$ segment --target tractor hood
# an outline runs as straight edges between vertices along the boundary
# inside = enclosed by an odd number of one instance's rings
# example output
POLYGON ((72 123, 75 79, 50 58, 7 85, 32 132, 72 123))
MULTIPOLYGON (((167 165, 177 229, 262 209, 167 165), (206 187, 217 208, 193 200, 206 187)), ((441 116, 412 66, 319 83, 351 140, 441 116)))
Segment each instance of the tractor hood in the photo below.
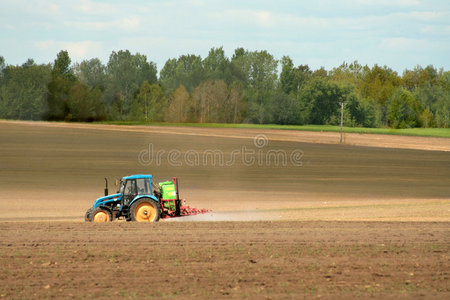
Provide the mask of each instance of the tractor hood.
POLYGON ((119 200, 121 198, 122 194, 118 193, 116 194, 109 195, 107 196, 101 197, 95 200, 94 203, 93 207, 96 207, 102 203, 119 200))

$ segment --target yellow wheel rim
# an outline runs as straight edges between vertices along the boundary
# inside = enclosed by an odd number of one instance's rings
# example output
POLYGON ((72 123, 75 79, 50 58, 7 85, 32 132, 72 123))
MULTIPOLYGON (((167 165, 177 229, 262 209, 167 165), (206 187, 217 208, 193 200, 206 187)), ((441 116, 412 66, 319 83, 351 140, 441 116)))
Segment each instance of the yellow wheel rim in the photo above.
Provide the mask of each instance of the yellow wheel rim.
POLYGON ((141 222, 153 222, 156 218, 156 206, 148 202, 144 202, 139 204, 138 204, 136 208, 135 207, 134 216, 136 221, 141 222))
POLYGON ((99 211, 94 215, 93 220, 95 222, 108 222, 110 221, 110 217, 108 213, 104 211, 99 211))

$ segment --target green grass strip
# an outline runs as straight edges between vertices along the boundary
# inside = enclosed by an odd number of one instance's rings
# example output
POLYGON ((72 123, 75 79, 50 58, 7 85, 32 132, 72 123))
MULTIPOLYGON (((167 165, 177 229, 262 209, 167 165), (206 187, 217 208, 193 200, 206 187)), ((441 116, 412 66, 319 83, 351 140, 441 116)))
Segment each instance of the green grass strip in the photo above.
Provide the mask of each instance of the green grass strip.
MULTIPOLYGON (((233 128, 256 129, 267 129, 290 130, 305 131, 328 132, 340 132, 340 126, 324 125, 287 125, 265 124, 239 124, 217 123, 176 123, 154 122, 115 121, 106 121, 104 122, 94 122, 97 124, 126 125, 157 126, 180 127, 218 128, 233 128)), ((450 138, 450 128, 414 128, 402 129, 380 128, 347 127, 343 127, 344 133, 374 134, 397 135, 414 136, 435 137, 450 138)))

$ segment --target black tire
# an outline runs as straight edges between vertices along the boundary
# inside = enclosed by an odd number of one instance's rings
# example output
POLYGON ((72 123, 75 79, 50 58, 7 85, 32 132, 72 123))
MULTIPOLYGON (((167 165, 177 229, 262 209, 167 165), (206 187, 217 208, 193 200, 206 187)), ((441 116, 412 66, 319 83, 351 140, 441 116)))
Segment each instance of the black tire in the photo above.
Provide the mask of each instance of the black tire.
POLYGON ((159 221, 161 213, 160 203, 149 198, 142 198, 133 203, 130 208, 129 215, 131 221, 140 222, 155 222, 159 221))
POLYGON ((94 210, 93 208, 89 208, 86 212, 85 217, 85 222, 91 222, 91 215, 94 210))
POLYGON ((111 222, 112 220, 112 214, 110 210, 102 207, 99 207, 95 209, 94 208, 90 215, 90 218, 89 218, 91 222, 111 222))

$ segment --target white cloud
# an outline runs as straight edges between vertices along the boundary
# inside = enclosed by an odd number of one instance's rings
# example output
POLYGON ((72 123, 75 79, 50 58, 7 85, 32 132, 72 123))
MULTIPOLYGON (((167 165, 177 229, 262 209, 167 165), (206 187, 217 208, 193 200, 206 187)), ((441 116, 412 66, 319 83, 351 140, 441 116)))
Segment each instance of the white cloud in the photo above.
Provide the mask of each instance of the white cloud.
POLYGON ((222 12, 215 12, 210 14, 211 19, 219 19, 226 22, 238 22, 250 24, 255 24, 259 26, 271 26, 274 22, 274 15, 267 11, 253 10, 227 10, 222 12))
POLYGON ((253 10, 228 10, 226 11, 217 13, 217 12, 211 14, 211 18, 216 19, 220 19, 223 21, 234 22, 238 22, 257 25, 261 27, 283 27, 289 30, 289 26, 294 26, 301 25, 310 27, 315 26, 326 27, 331 19, 315 17, 304 17, 291 14, 275 13, 267 11, 253 10))
POLYGON ((59 13, 60 11, 60 6, 52 3, 48 5, 49 10, 52 14, 59 13))
POLYGON ((40 50, 48 50, 54 46, 56 42, 53 40, 48 40, 46 41, 39 41, 35 43, 35 46, 40 50))
POLYGON ((97 57, 106 60, 111 51, 125 49, 146 54, 161 67, 167 59, 188 53, 205 56, 210 48, 223 45, 230 57, 235 48, 242 47, 252 50, 267 50, 279 59, 283 54, 296 58, 298 64, 312 62, 334 66, 332 62, 345 60, 376 61, 381 64, 395 62, 399 68, 413 61, 415 66, 421 60, 447 67, 450 30, 450 6, 448 1, 398 0, 362 0, 274 1, 169 0, 144 0, 128 1, 106 0, 32 0, 0 0, 7 11, 0 11, 0 26, 3 30, 0 36, 0 44, 5 45, 2 53, 11 63, 20 63, 30 56, 41 62, 50 62, 61 48, 69 50, 73 60, 97 57), (416 51, 401 50, 401 47, 416 47, 416 51))
POLYGON ((79 29, 88 30, 123 30, 128 31, 139 30, 141 23, 139 16, 131 16, 115 20, 109 21, 102 21, 92 22, 88 21, 84 22, 78 21, 67 21, 63 23, 69 27, 74 27, 79 29))
POLYGON ((201 6, 205 6, 205 4, 206 4, 204 0, 189 0, 188 3, 194 6, 201 7, 201 6))
MULTIPOLYGON (((427 34, 427 30, 422 29, 436 22, 447 22, 450 18, 450 13, 445 11, 441 12, 429 11, 396 12, 378 15, 340 17, 325 17, 303 16, 301 14, 287 13, 279 13, 267 11, 253 10, 228 10, 221 12, 211 13, 210 18, 215 20, 219 20, 226 26, 227 23, 238 23, 247 30, 247 35, 252 32, 260 34, 249 39, 255 39, 268 36, 279 39, 285 39, 290 37, 292 39, 313 39, 313 41, 321 39, 339 38, 364 39, 370 38, 376 42, 383 38, 391 37, 393 35, 404 35, 410 37, 422 37, 427 34), (256 28, 249 28, 248 25, 256 26, 256 28)), ((446 31, 434 31, 435 36, 444 35, 446 31)))
POLYGON ((46 52, 56 53, 62 50, 67 50, 72 61, 80 61, 89 58, 99 56, 103 51, 103 47, 101 42, 93 41, 89 40, 76 42, 66 41, 62 41, 48 40, 46 41, 41 41, 35 42, 35 46, 41 51, 46 52))
POLYGON ((72 60, 81 60, 86 58, 89 56, 94 57, 92 56, 96 53, 100 53, 102 51, 102 47, 101 43, 94 41, 83 41, 79 42, 63 42, 61 43, 62 47, 63 48, 67 49, 72 58, 72 60))
POLYGON ((255 18, 256 18, 257 22, 263 25, 265 25, 273 22, 273 16, 270 12, 266 11, 261 11, 253 13, 255 18))
POLYGON ((371 5, 381 6, 379 5, 388 6, 416 6, 420 4, 420 1, 416 0, 352 0, 351 3, 354 3, 362 5, 371 5))
POLYGON ((415 12, 417 11, 408 13, 404 14, 401 15, 404 15, 409 16, 416 19, 428 21, 436 20, 440 19, 447 20, 449 19, 450 15, 448 12, 444 12, 426 11, 415 12))
POLYGON ((51 0, 30 1, 24 0, 2 0, 1 3, 2 10, 8 13, 14 12, 18 12, 32 16, 45 15, 43 16, 58 15, 62 13, 62 5, 51 0))
POLYGON ((387 48, 395 50, 402 50, 406 52, 409 51, 416 49, 421 46, 427 43, 426 42, 426 41, 420 39, 401 37, 396 37, 394 38, 387 38, 382 40, 381 45, 382 48, 387 48))
POLYGON ((118 8, 114 5, 105 3, 95 2, 88 0, 82 0, 75 4, 75 5, 78 10, 84 13, 89 14, 114 14, 118 12, 118 8))
POLYGON ((416 6, 420 4, 421 3, 417 0, 397 0, 393 2, 399 4, 397 5, 410 6, 416 6))
POLYGON ((450 36, 450 26, 432 25, 426 25, 420 28, 420 32, 424 34, 430 36, 430 35, 437 36, 444 35, 450 36))

